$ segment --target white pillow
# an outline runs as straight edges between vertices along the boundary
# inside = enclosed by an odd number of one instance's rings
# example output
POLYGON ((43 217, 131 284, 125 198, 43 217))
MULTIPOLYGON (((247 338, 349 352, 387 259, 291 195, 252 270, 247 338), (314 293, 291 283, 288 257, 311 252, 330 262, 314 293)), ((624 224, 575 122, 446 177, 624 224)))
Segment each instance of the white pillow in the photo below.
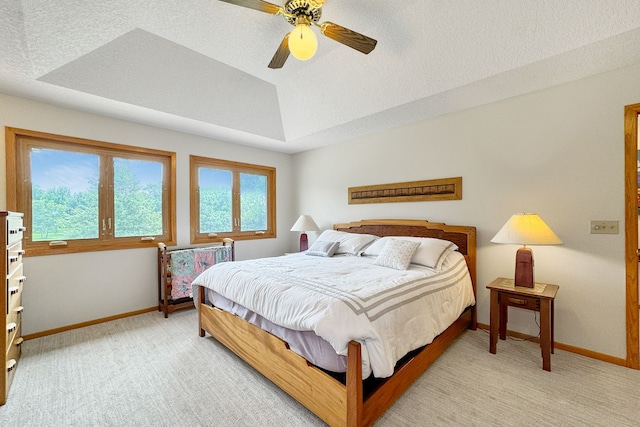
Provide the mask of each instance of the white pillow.
POLYGON ((339 242, 339 246, 335 254, 346 254, 360 256, 362 252, 362 250, 374 241, 378 239, 378 236, 366 234, 349 233, 336 230, 324 230, 317 240, 326 241, 339 242))
POLYGON ((363 255, 368 256, 378 256, 388 240, 393 239, 397 239, 418 242, 421 244, 413 255, 411 263, 421 265, 438 270, 440 270, 444 261, 449 253, 458 249, 457 245, 449 241, 440 239, 424 237, 397 236, 391 237, 383 237, 379 239, 365 249, 363 255))
POLYGON ((389 239, 374 262, 374 264, 399 270, 406 270, 411 262, 413 255, 420 245, 420 243, 406 240, 396 239, 389 239))
POLYGON ((308 250, 306 251, 306 255, 328 257, 332 257, 335 253, 339 245, 339 242, 325 241, 316 240, 308 250))
MULTIPOLYGON (((386 244, 392 237, 381 237, 365 248, 362 254, 364 256, 378 256, 386 244)), ((401 239, 401 236, 396 238, 401 239)))

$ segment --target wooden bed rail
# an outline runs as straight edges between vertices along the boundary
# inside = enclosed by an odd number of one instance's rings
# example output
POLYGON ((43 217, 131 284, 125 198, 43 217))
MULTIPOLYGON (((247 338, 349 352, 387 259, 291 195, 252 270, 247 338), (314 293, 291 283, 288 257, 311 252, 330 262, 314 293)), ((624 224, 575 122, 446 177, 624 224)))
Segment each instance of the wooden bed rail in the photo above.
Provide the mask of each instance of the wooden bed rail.
MULTIPOLYGON (((358 426, 363 424, 347 424, 348 408, 355 404, 361 407, 362 396, 355 392, 348 392, 345 385, 309 363, 302 357, 288 349, 286 342, 236 316, 212 306, 199 303, 199 315, 201 322, 200 335, 204 336, 205 329, 214 338, 295 399, 328 424, 341 427, 358 426)), ((355 420, 362 417, 361 412, 349 415, 355 420)), ((360 351, 359 344, 350 347, 350 353, 355 350, 360 351)), ((361 366, 361 359, 357 359, 357 363, 361 366)), ((363 381, 359 381, 360 387, 363 381)), ((355 376, 352 381, 356 381, 355 376)))
MULTIPOLYGON (((370 395, 365 398, 363 390, 361 344, 351 340, 348 348, 346 385, 340 382, 309 363, 303 358, 289 349, 286 342, 238 317, 217 308, 204 304, 199 304, 200 337, 204 337, 206 332, 266 377, 329 425, 336 427, 362 427, 372 425, 448 347, 464 330, 470 326, 471 314, 469 310, 430 344, 404 363, 398 370, 370 395)), ((199 301, 203 301, 205 288, 199 287, 199 301)))

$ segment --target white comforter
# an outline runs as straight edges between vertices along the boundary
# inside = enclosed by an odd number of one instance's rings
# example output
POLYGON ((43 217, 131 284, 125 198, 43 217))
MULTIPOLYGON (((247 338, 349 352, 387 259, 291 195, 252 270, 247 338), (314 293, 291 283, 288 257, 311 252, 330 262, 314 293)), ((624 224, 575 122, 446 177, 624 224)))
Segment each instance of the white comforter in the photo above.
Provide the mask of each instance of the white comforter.
POLYGON ((441 273, 428 268, 412 266, 406 272, 374 265, 375 257, 335 256, 330 258, 307 256, 303 253, 279 257, 217 264, 204 272, 193 281, 193 296, 198 297, 197 286, 204 286, 253 311, 274 323, 293 330, 312 331, 330 343, 338 354, 346 355, 349 341, 355 340, 363 344, 363 378, 367 377, 372 371, 375 377, 384 378, 392 375, 397 361, 410 351, 429 343, 444 330, 470 305, 475 303, 470 276, 463 256, 455 251, 448 258, 441 273))

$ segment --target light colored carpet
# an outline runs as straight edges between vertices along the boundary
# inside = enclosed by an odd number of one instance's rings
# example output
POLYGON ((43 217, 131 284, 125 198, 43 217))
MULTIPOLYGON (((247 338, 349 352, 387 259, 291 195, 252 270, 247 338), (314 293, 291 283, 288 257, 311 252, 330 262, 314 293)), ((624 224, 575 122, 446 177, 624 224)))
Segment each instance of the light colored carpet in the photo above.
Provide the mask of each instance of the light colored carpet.
MULTIPOLYGON (((0 408, 0 426, 322 426, 320 420, 210 337, 198 338, 196 311, 173 313, 167 320, 159 313, 150 313, 45 337, 25 342, 7 404, 0 408)), ((557 350, 552 357, 552 372, 542 371, 539 347, 535 343, 511 340, 499 341, 497 355, 489 354, 488 333, 479 330, 465 332, 378 422, 379 426, 638 426, 640 418, 640 372, 557 350)))

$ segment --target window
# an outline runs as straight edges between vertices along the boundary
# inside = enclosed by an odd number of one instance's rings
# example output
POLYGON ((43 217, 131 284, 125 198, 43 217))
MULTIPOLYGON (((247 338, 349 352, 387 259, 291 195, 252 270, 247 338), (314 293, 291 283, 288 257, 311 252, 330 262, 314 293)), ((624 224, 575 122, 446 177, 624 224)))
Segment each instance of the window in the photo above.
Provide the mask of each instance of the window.
POLYGON ((190 156, 191 186, 191 243, 202 243, 218 241, 226 236, 237 240, 275 237, 275 168, 227 161, 195 156, 190 156))
POLYGON ((24 243, 28 255, 42 255, 153 246, 159 241, 175 245, 175 153, 140 148, 11 128, 7 128, 7 203, 10 209, 24 213, 27 230, 24 243))

